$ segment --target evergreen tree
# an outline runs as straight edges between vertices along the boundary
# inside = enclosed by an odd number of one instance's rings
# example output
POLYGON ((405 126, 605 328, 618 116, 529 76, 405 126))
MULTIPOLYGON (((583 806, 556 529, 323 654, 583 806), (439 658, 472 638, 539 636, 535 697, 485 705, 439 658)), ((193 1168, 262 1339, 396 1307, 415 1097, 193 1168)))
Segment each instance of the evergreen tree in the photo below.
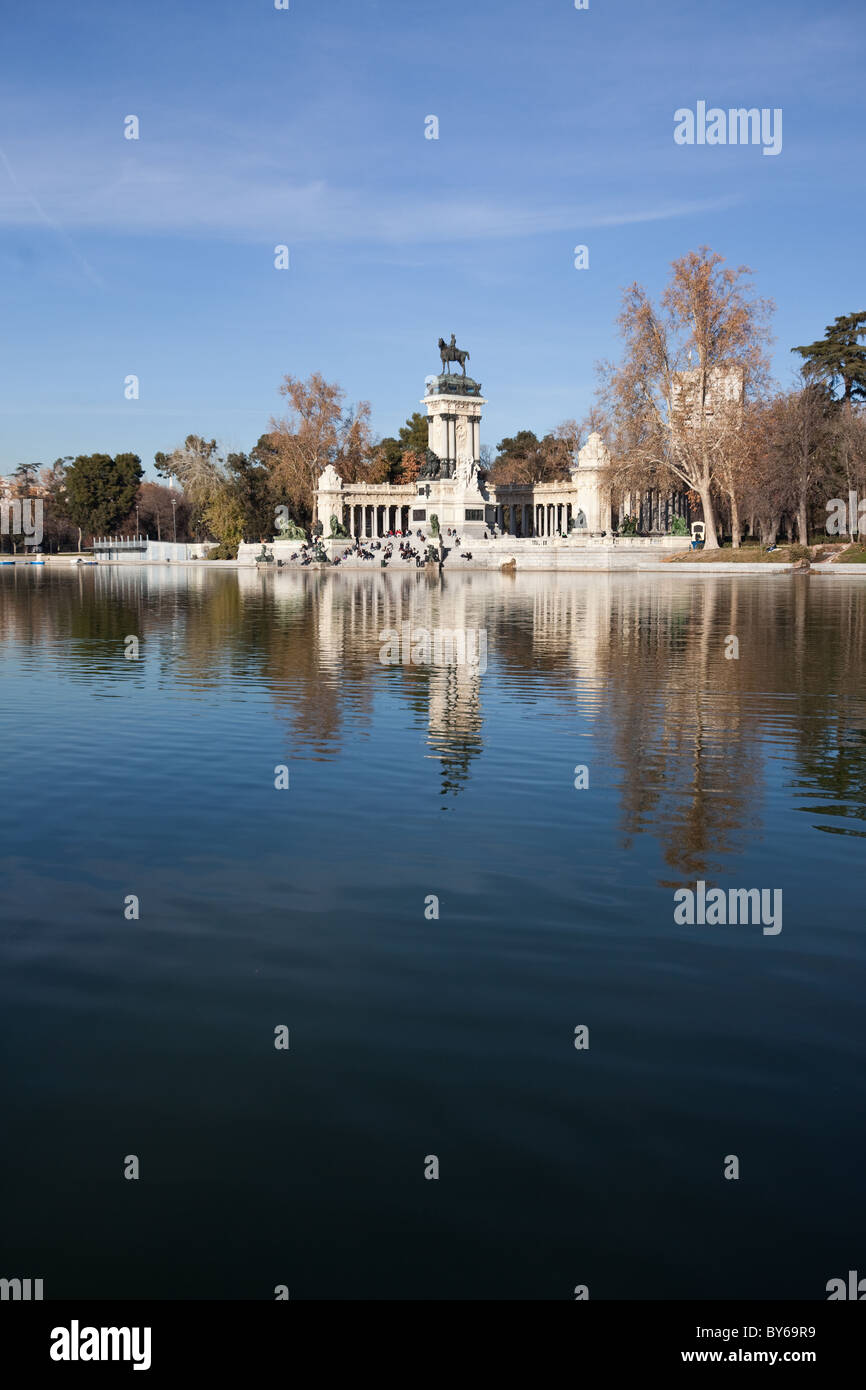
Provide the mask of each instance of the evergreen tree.
POLYGON ((240 453, 229 453, 226 463, 228 476, 227 491, 241 507, 242 529, 245 537, 252 540, 273 536, 275 523, 275 504, 272 494, 271 475, 267 462, 269 455, 267 439, 263 436, 250 454, 240 453))
POLYGON ((113 459, 104 453, 76 457, 65 475, 64 508, 71 521, 83 532, 91 534, 111 534, 129 513, 135 499, 143 472, 138 456, 127 452, 113 459))
POLYGON ((838 382, 842 383, 844 400, 848 402, 866 400, 866 344, 860 341, 866 337, 866 311, 837 317, 825 330, 825 337, 811 344, 792 348, 805 359, 805 372, 825 382, 834 393, 838 382))
POLYGON ((420 412, 414 412, 397 432, 402 452, 411 452, 423 455, 428 447, 428 417, 420 412))

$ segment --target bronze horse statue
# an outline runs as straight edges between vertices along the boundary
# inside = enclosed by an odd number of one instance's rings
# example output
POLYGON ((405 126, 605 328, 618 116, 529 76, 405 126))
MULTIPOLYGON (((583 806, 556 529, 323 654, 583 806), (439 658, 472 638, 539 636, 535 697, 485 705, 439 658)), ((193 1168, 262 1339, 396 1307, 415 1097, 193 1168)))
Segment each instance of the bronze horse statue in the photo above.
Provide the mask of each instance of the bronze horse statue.
POLYGON ((441 337, 438 341, 443 374, 446 373, 447 362, 456 362, 461 365, 463 376, 467 375, 465 363, 470 359, 469 351, 460 349, 456 346, 455 337, 452 333, 451 343, 447 345, 441 337))

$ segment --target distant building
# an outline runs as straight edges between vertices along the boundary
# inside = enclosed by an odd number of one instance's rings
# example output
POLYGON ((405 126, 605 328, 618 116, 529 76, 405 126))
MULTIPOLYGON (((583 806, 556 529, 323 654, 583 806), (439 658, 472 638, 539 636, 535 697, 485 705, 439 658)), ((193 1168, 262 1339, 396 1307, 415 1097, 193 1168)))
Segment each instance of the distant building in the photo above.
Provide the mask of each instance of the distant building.
MULTIPOLYGON (((704 421, 712 420, 721 410, 736 406, 741 414, 744 396, 744 369, 739 366, 724 367, 716 366, 711 368, 707 374, 703 405, 704 421)), ((686 426, 695 427, 700 420, 701 410, 697 395, 700 388, 701 372, 697 366, 674 374, 672 382, 672 406, 675 414, 682 414, 686 426)))

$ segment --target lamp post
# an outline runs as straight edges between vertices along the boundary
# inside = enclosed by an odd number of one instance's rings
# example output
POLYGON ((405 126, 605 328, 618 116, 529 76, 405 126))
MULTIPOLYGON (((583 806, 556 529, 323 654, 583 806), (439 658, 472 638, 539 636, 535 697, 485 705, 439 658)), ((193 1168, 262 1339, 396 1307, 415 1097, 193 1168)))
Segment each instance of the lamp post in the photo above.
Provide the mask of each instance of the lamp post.
POLYGON ((171 501, 173 516, 173 539, 176 544, 176 534, 176 499, 172 497, 171 501))

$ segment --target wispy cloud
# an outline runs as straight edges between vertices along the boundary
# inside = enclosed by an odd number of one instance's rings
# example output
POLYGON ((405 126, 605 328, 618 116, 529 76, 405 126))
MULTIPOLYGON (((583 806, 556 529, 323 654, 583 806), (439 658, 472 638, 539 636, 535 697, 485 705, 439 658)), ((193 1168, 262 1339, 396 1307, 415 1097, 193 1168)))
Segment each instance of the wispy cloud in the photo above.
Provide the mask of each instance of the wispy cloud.
POLYGON ((4 150, 0 146, 0 163, 5 171, 11 196, 6 203, 0 199, 0 223, 5 222, 4 213, 7 206, 12 210, 18 209, 18 215, 12 219, 15 225, 39 225, 48 227, 57 237, 91 283, 101 289, 105 287, 102 279, 75 245, 62 225, 47 213, 37 197, 22 186, 4 150), (20 216, 29 210, 29 216, 20 216))
POLYGON ((15 177, 4 157, 9 183, 0 201, 0 225, 23 227, 47 224, 64 237, 72 230, 106 233, 205 235, 235 239, 280 242, 372 242, 396 244, 514 238, 555 232, 619 226, 673 219, 728 207, 739 200, 734 196, 687 200, 662 200, 630 206, 625 199, 567 203, 545 200, 455 192, 434 197, 392 187, 341 187, 322 179, 294 181, 277 167, 234 154, 199 158, 195 164, 176 151, 154 152, 131 143, 121 162, 113 155, 109 169, 96 158, 60 161, 55 150, 29 150, 25 161, 26 181, 15 177))

